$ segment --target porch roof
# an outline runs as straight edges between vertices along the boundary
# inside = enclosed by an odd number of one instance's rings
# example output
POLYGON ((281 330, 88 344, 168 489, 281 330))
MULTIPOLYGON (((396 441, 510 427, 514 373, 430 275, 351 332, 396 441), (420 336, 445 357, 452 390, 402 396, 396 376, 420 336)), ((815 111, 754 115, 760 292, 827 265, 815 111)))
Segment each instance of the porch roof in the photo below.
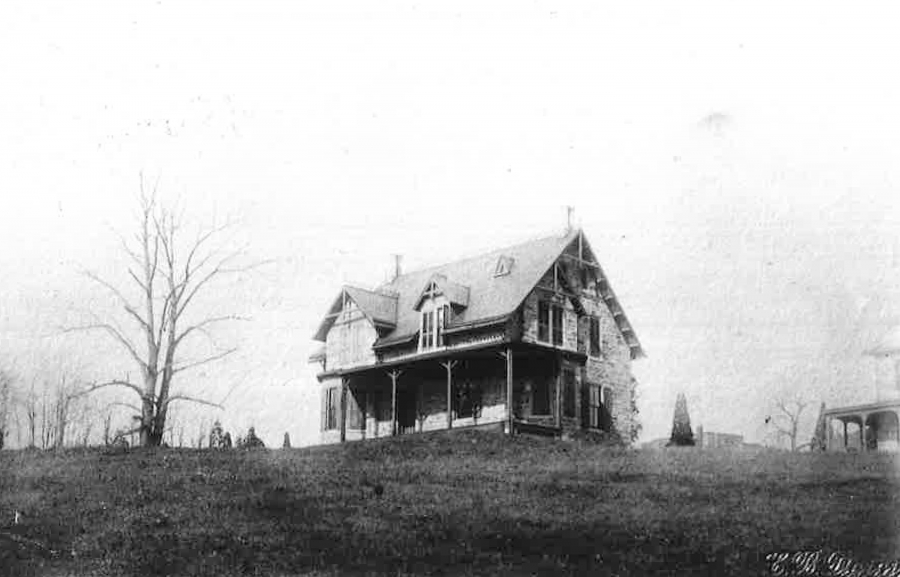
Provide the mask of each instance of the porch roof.
POLYGON ((893 399, 878 402, 827 409, 822 414, 827 417, 835 417, 850 416, 862 413, 870 413, 890 409, 896 409, 900 410, 900 399, 893 399))
POLYGON ((372 371, 395 368, 420 362, 445 358, 450 359, 461 356, 466 353, 492 350, 512 345, 516 350, 528 349, 541 351, 550 354, 559 354, 565 357, 578 359, 584 361, 588 356, 584 353, 567 349, 555 348, 519 341, 511 341, 508 337, 488 344, 481 343, 465 346, 437 350, 403 357, 377 363, 331 370, 316 375, 319 381, 329 377, 354 375, 372 371))

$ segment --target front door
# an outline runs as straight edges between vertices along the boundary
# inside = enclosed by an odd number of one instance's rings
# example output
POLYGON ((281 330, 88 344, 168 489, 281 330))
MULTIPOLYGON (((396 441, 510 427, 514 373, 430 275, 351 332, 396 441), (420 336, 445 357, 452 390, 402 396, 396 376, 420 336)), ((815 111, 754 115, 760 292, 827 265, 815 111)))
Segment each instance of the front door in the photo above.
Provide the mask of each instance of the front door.
POLYGON ((400 434, 413 433, 416 429, 416 391, 411 388, 397 390, 397 409, 398 429, 400 434))

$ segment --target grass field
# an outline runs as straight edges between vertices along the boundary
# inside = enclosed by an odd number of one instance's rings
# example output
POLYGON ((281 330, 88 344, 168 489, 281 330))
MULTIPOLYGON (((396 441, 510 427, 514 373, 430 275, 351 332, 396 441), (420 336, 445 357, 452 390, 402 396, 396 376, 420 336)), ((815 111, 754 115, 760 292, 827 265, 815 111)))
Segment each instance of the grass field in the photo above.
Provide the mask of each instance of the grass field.
POLYGON ((508 439, 494 432, 463 431, 306 449, 263 451, 134 450, 115 454, 99 449, 56 452, 0 451, 0 573, 6 575, 300 575, 428 574, 461 575, 658 574, 765 575, 764 554, 775 551, 817 549, 842 550, 862 560, 900 558, 900 476, 896 459, 888 455, 753 453, 722 453, 693 450, 639 451, 524 437, 508 439))

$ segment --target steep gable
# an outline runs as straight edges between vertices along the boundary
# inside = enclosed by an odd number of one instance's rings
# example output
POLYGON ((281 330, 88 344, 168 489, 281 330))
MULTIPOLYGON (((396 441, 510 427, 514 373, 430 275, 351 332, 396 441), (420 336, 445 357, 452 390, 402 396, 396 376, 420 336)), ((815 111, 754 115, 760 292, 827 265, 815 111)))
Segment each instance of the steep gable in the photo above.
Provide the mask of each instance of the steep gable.
POLYGON ((328 332, 343 309, 345 298, 351 299, 376 328, 386 331, 392 330, 396 327, 397 309, 397 296, 388 293, 372 291, 348 285, 344 286, 320 324, 314 336, 315 340, 325 342, 328 332))

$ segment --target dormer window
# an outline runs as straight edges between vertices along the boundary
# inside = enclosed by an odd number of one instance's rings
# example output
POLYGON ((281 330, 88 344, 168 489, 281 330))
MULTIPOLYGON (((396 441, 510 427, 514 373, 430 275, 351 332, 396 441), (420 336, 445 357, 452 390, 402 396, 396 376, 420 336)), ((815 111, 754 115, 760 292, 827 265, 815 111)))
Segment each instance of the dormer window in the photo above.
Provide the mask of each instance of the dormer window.
POLYGON ((421 320, 419 346, 419 350, 422 351, 433 349, 444 346, 444 329, 450 318, 450 309, 449 305, 444 304, 421 313, 421 320))
POLYGON ((494 275, 496 277, 508 275, 511 271, 513 260, 511 257, 505 256, 500 256, 497 261, 495 268, 494 275))

